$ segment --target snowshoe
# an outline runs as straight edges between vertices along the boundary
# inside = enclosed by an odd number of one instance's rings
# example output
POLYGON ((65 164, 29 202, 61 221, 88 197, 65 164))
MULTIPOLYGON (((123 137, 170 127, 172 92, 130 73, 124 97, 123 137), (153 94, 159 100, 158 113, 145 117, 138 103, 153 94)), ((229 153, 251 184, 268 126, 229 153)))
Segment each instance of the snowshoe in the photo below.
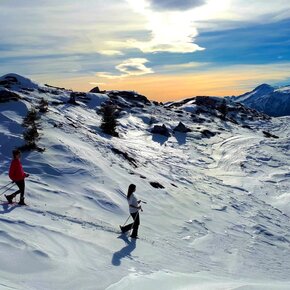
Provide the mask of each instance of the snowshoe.
POLYGON ((18 204, 18 205, 22 206, 26 206, 27 205, 24 201, 24 199, 21 199, 18 204))
POLYGON ((5 195, 6 200, 7 198, 8 204, 12 204, 13 202, 13 200, 14 196, 12 195, 5 195))

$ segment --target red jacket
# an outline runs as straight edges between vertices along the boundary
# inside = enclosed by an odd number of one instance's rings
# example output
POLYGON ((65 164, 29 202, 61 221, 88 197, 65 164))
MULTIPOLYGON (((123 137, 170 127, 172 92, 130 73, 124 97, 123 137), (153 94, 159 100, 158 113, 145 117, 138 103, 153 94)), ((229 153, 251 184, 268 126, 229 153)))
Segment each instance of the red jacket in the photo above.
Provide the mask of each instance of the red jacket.
POLYGON ((22 167, 22 165, 19 159, 13 159, 10 166, 9 172, 9 176, 12 181, 20 181, 25 179, 26 175, 22 167))

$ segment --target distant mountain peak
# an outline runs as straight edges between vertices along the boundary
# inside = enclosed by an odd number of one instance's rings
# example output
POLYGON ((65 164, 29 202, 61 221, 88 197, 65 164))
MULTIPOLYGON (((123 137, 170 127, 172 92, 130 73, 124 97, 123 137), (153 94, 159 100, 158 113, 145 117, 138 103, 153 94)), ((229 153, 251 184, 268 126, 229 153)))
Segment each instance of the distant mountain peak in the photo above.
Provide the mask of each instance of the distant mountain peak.
POLYGON ((277 88, 272 86, 268 84, 261 84, 253 90, 242 95, 230 98, 234 101, 241 103, 248 107, 275 117, 290 115, 290 93, 289 86, 284 86, 277 88))
POLYGON ((272 90, 272 92, 275 88, 268 84, 264 83, 265 84, 262 84, 255 88, 254 91, 261 90, 272 90))

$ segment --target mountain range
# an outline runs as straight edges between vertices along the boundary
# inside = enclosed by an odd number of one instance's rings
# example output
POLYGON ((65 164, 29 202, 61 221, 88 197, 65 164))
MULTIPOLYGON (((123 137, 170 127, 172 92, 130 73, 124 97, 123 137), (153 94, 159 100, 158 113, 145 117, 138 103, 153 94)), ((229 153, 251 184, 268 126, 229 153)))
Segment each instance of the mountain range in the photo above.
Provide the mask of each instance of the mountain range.
POLYGON ((254 89, 253 91, 243 94, 243 95, 231 97, 230 99, 236 102, 240 102, 246 106, 257 110, 266 114, 270 116, 276 117, 283 116, 290 116, 290 86, 285 86, 277 88, 271 86, 267 84, 262 84, 254 89))

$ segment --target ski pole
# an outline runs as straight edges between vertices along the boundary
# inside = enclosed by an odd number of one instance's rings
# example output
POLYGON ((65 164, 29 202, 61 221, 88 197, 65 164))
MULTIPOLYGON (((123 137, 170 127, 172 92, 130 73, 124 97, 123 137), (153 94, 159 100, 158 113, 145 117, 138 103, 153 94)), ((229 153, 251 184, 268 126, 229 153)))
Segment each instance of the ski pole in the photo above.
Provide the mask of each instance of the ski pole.
POLYGON ((5 191, 0 194, 1 195, 2 195, 13 187, 14 184, 11 185, 13 186, 11 186, 5 190, 5 191))

